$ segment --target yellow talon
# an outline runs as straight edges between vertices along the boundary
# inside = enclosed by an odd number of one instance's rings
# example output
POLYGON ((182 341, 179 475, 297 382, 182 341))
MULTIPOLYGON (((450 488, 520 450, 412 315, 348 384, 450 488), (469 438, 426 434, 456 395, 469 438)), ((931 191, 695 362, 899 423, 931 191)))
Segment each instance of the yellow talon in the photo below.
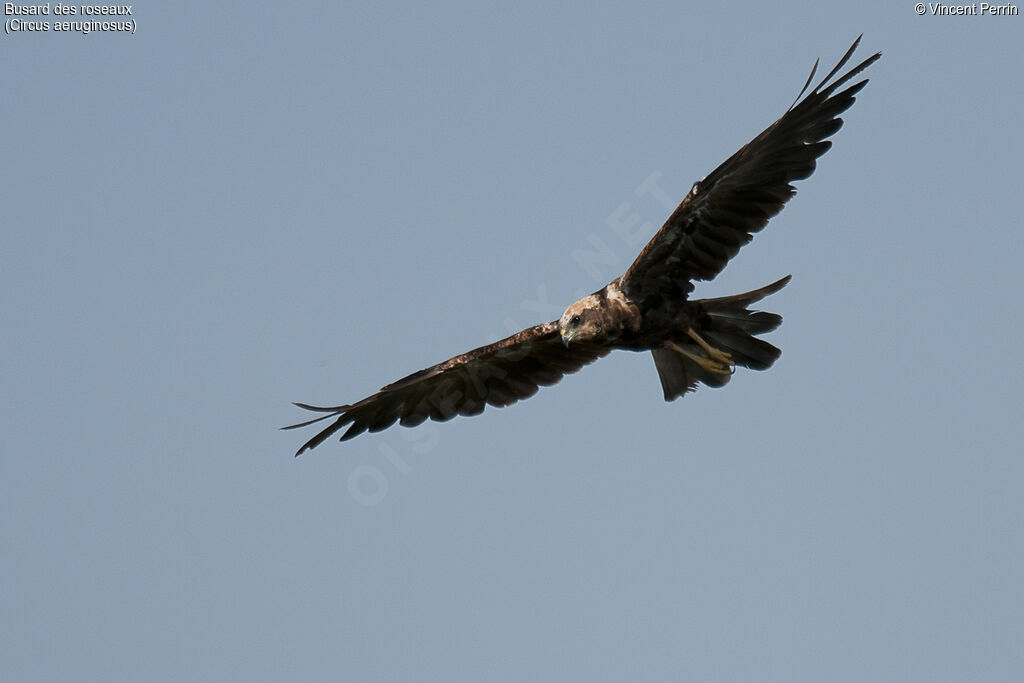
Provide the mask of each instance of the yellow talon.
POLYGON ((691 328, 687 328, 687 334, 705 350, 709 358, 729 366, 735 366, 730 354, 714 347, 709 344, 696 332, 691 328))
MULTIPOLYGON (((723 363, 711 358, 699 356, 672 342, 668 342, 668 347, 685 356, 707 371, 712 373, 726 375, 731 375, 734 370, 734 366, 731 362, 723 363)), ((727 356, 729 354, 722 354, 727 356)))

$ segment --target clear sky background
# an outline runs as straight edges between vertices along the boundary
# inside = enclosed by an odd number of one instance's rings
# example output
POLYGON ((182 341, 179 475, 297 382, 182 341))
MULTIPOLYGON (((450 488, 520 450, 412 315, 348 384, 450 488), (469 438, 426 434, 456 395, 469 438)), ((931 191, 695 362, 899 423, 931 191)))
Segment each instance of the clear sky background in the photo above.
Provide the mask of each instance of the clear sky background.
POLYGON ((143 3, 133 6, 136 34, 4 34, 0 112, 2 453, 0 464, 0 676, 3 681, 662 680, 739 681, 1008 681, 1024 676, 1024 506, 1021 223, 1024 17, 918 17, 910 0, 870 2, 549 4, 143 3), (650 354, 617 353, 514 408, 327 444, 296 460, 292 453, 311 434, 276 430, 307 416, 288 401, 336 404, 359 399, 398 377, 542 320, 621 273, 671 209, 635 189, 652 176, 674 199, 787 109, 817 56, 828 69, 863 31, 858 59, 884 51, 830 151, 785 210, 699 296, 729 295, 793 273, 792 284, 763 304, 786 320, 770 338, 784 353, 770 372, 739 371, 729 385, 665 404, 650 354), (624 239, 612 226, 625 215, 645 225, 640 239, 624 239))

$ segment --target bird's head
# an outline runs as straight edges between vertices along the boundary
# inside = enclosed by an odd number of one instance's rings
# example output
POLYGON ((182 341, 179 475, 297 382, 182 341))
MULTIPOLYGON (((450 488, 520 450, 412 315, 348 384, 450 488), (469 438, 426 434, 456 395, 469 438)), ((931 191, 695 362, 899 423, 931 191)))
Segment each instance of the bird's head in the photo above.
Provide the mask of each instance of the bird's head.
POLYGON ((567 346, 572 342, 600 342, 605 338, 606 334, 603 311, 603 302, 600 296, 592 294, 574 303, 568 307, 559 320, 559 330, 563 344, 567 346))

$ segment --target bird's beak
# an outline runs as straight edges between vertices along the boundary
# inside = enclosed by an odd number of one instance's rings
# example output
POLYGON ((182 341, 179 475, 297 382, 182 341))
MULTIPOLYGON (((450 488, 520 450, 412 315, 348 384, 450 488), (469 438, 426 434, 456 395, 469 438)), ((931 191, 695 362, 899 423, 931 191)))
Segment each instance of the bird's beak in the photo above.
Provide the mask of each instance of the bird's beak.
POLYGON ((560 334, 563 345, 567 348, 572 338, 563 331, 560 331, 560 334))

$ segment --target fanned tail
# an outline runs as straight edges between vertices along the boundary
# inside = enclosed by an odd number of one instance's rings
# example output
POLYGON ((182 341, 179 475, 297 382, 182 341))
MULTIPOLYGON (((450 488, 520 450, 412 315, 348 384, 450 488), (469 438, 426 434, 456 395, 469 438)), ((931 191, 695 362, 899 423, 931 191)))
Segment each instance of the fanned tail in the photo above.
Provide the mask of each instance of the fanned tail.
MULTIPOLYGON (((711 299, 696 300, 703 308, 710 323, 699 330, 699 335, 714 348, 730 355, 734 364, 754 370, 767 370, 781 355, 780 349, 755 336, 772 331, 782 323, 782 316, 772 313, 750 310, 749 306, 782 289, 792 277, 788 276, 764 287, 740 294, 711 299)), ((711 370, 694 360, 688 355, 669 348, 659 348, 652 351, 666 401, 671 401, 694 389, 699 382, 715 388, 726 385, 731 377, 730 373, 711 370)), ((706 358, 708 353, 695 343, 682 345, 691 354, 706 358)))

